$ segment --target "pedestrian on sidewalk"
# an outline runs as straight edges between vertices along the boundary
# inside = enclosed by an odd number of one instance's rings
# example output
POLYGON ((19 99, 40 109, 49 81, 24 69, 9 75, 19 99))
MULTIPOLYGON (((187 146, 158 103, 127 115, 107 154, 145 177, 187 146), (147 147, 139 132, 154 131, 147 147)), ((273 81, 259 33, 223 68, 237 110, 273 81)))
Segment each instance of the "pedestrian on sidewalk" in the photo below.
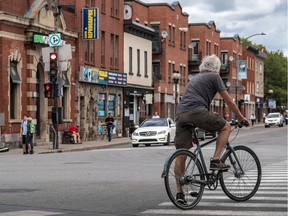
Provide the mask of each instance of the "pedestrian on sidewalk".
POLYGON ((33 151, 33 137, 35 130, 35 128, 32 117, 28 117, 27 128, 26 150, 26 153, 29 154, 29 153, 31 154, 35 153, 33 151))
POLYGON ((24 114, 23 117, 21 124, 21 128, 20 132, 22 140, 22 144, 23 154, 27 154, 26 148, 27 134, 27 116, 28 118, 27 114, 24 114))
POLYGON ((253 127, 255 123, 256 119, 256 116, 253 114, 251 114, 250 118, 252 126, 253 127))
POLYGON ((69 128, 68 132, 72 135, 73 139, 73 141, 76 145, 76 143, 80 144, 81 142, 80 135, 78 131, 78 128, 74 125, 73 125, 69 128))
POLYGON ((107 130, 108 136, 108 141, 110 142, 112 138, 112 131, 114 127, 114 118, 112 117, 110 112, 109 111, 108 115, 105 120, 107 130))

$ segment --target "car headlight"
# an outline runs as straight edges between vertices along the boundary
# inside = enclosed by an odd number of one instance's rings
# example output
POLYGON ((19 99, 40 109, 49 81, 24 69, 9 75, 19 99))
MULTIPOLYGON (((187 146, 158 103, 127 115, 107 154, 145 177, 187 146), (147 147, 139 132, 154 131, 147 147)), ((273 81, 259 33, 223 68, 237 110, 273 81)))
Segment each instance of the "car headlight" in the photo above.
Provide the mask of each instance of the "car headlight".
POLYGON ((139 133, 137 132, 133 132, 133 134, 131 135, 135 136, 139 136, 139 133))
POLYGON ((159 134, 165 134, 166 132, 167 131, 163 130, 159 132, 157 133, 159 134))

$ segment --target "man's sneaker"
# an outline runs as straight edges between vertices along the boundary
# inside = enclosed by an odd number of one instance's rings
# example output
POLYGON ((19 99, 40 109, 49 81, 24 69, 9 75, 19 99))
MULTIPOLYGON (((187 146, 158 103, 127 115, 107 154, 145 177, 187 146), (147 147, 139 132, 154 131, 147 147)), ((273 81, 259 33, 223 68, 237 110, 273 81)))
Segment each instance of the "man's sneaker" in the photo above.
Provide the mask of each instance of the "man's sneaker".
POLYGON ((222 160, 211 160, 210 163, 210 170, 215 170, 224 171, 230 169, 231 167, 230 165, 226 165, 222 160))
POLYGON ((176 196, 176 201, 181 204, 183 205, 187 205, 187 200, 186 202, 184 193, 177 193, 176 196))

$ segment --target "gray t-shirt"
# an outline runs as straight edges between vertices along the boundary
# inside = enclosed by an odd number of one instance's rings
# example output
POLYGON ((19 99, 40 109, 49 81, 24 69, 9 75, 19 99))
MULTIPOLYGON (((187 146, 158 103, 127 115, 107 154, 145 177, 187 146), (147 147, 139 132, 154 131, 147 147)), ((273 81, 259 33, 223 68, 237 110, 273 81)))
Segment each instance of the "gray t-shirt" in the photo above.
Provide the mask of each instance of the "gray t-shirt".
POLYGON ((218 92, 222 91, 227 89, 226 88, 219 74, 208 72, 202 72, 193 76, 186 88, 184 95, 181 100, 177 108, 176 114, 180 114, 189 111, 193 108, 198 107, 205 107, 209 110, 211 102, 215 96, 217 92, 218 92))

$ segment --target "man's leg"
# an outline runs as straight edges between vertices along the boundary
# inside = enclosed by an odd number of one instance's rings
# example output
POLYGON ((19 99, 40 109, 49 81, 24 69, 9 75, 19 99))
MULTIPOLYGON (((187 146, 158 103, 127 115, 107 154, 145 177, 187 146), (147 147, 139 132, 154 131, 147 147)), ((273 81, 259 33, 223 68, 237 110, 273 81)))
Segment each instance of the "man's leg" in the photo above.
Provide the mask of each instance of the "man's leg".
POLYGON ((110 143, 111 139, 111 126, 107 126, 108 134, 108 140, 110 143))
POLYGON ((76 133, 73 133, 72 136, 75 144, 76 142, 77 144, 77 137, 76 133))
POLYGON ((219 132, 219 134, 216 143, 216 148, 214 153, 213 160, 219 160, 221 156, 222 152, 224 148, 227 143, 230 134, 231 128, 231 124, 230 126, 229 122, 226 122, 226 124, 219 132))

